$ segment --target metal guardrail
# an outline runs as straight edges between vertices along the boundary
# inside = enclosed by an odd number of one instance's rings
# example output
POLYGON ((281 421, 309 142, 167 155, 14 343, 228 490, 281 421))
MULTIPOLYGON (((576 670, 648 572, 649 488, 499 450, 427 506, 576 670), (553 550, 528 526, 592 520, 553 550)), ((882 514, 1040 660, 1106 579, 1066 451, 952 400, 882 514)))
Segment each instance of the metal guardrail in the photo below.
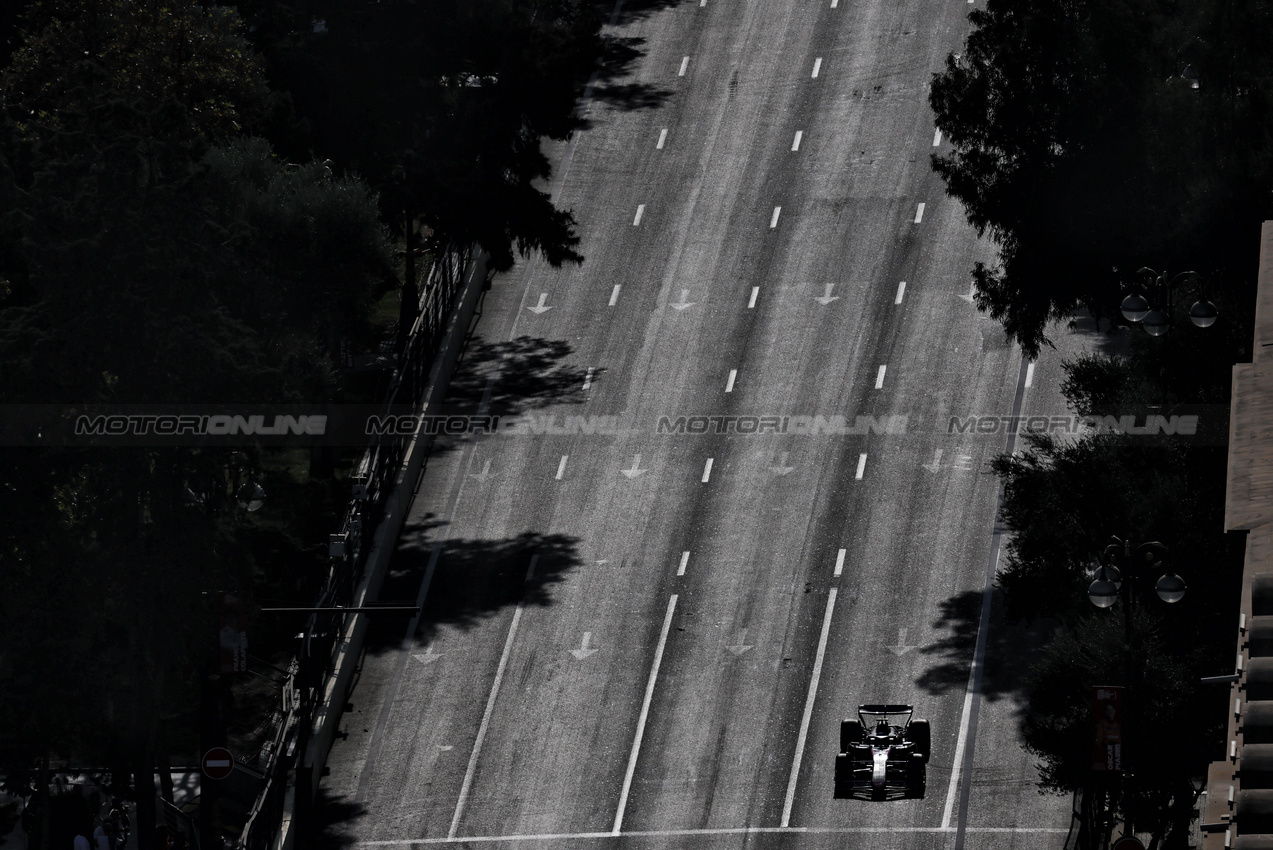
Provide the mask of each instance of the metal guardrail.
MULTIPOLYGON (((334 667, 335 650, 348 612, 332 611, 312 614, 298 643, 297 652, 280 691, 280 702, 272 717, 274 732, 262 749, 258 769, 266 776, 236 844, 237 850, 272 850, 280 833, 291 776, 304 750, 307 730, 313 725, 315 711, 334 667)), ((404 458, 409 437, 380 434, 367 447, 355 471, 351 496, 339 529, 330 542, 330 564, 324 585, 314 607, 348 607, 363 575, 374 534, 404 458)), ((385 409, 397 404, 415 404, 424 392, 435 359, 445 335, 446 326, 473 258, 472 247, 459 248, 451 244, 436 260, 421 293, 418 314, 384 400, 385 409)))

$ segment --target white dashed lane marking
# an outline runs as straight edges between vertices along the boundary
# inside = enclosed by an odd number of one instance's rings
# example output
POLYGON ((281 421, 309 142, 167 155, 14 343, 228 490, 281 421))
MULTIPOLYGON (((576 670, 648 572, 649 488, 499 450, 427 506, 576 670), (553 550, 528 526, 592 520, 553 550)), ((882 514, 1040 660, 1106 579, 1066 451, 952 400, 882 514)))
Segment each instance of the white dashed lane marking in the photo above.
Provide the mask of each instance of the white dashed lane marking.
POLYGON ((925 208, 926 204, 921 202, 918 205, 916 214, 914 219, 914 223, 917 224, 921 223, 925 208))
POLYGON ((846 549, 842 548, 838 550, 838 552, 833 575, 837 577, 841 576, 846 555, 846 549))
POLYGON ((619 297, 621 286, 620 284, 616 284, 613 288, 612 293, 608 302, 609 306, 615 306, 619 297))
POLYGON ((561 459, 555 476, 556 480, 562 480, 568 459, 568 455, 563 455, 561 459))
POLYGON ((803 132, 802 130, 797 130, 795 134, 793 143, 791 149, 793 152, 798 151, 801 143, 803 132))
POLYGON ((663 128, 660 133, 656 146, 656 149, 663 149, 664 147, 668 131, 666 128, 663 128))
POLYGON ((685 574, 690 556, 690 551, 683 551, 681 557, 677 573, 677 576, 682 576, 685 574))
POLYGON ((900 304, 902 303, 906 286, 906 281, 900 281, 895 298, 895 304, 900 304))
POLYGON ((879 367, 875 384, 875 389, 882 389, 883 387, 886 370, 886 365, 880 365, 879 367))
POLYGON ((822 57, 817 57, 814 64, 812 74, 812 78, 818 78, 822 62, 822 57))
POLYGON ((732 393, 737 375, 737 369, 732 369, 729 373, 725 390, 726 393, 732 393))
POLYGON ((707 458, 701 480, 702 483, 708 483, 709 481, 711 472, 714 462, 714 458, 707 458))
POLYGON ((682 61, 678 74, 678 76, 684 76, 686 73, 690 59, 691 57, 685 56, 682 61))
POLYGON ((634 219, 633 224, 635 226, 639 226, 643 216, 645 208, 644 203, 638 206, 634 219))
POLYGON ((748 309, 753 309, 756 303, 759 291, 759 286, 753 286, 748 304, 748 309))
POLYGON ((863 479, 867 458, 867 453, 861 453, 859 459, 855 475, 855 479, 859 480, 863 479))
POLYGON ((770 225, 770 229, 775 229, 779 220, 781 210, 781 206, 776 206, 772 214, 770 225))

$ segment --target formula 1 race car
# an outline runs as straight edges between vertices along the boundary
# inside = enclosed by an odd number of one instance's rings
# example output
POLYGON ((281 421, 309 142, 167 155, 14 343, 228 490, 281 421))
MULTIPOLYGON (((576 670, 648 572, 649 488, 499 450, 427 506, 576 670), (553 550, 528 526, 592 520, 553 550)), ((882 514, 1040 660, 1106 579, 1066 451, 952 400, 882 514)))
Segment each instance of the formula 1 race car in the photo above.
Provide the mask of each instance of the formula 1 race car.
POLYGON ((841 724, 840 749, 835 765, 834 796, 840 799, 869 795, 871 799, 887 799, 891 796, 923 798, 926 784, 926 764, 929 760, 931 736, 929 721, 921 719, 912 720, 913 706, 899 704, 867 704, 859 706, 859 719, 844 719, 841 724))

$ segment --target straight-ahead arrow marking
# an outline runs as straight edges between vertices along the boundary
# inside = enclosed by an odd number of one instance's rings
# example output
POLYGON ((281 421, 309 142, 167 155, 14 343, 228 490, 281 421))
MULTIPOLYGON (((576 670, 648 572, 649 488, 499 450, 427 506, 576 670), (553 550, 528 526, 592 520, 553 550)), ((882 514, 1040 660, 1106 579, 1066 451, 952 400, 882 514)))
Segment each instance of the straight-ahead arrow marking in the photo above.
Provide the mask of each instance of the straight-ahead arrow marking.
POLYGON ((943 452, 941 449, 935 449, 933 459, 930 463, 922 465, 921 466, 931 473, 937 473, 941 467, 941 460, 943 452))
POLYGON ((787 463, 789 452, 782 452, 777 465, 768 468, 779 475, 786 475, 795 469, 793 466, 788 466, 787 463))
POLYGON ((494 474, 490 472, 491 460, 488 459, 484 461, 484 465, 481 473, 470 473, 469 477, 473 477, 483 484, 494 474))
POLYGON ((631 468, 622 470, 621 471, 627 478, 632 479, 649 470, 639 468, 640 464, 641 456, 640 454, 634 454, 633 463, 631 468))
POLYGON ((967 294, 957 294, 958 297, 966 301, 970 304, 974 302, 975 283, 970 282, 970 287, 967 294))
POLYGON ((725 648, 736 656, 738 656, 753 648, 753 645, 747 645, 746 642, 747 629, 741 629, 738 640, 736 644, 725 648))
POLYGON ((899 628, 898 645, 885 647, 897 656, 901 656, 915 647, 911 645, 906 645, 907 628, 899 628))
POLYGON ((548 293, 541 293, 537 305, 525 308, 536 314, 541 314, 553 308, 545 305, 545 303, 548 293))
POLYGON ((670 304, 671 308, 680 311, 692 306, 697 302, 688 302, 689 289, 681 289, 681 297, 679 302, 670 304))
POLYGON ((827 283, 825 286, 825 294, 814 299, 824 306, 828 305, 835 300, 839 300, 839 296, 835 296, 831 295, 834 285, 833 283, 827 283))
POLYGON ((437 652, 429 644, 423 653, 415 653, 412 657, 425 664, 429 664, 435 661, 443 655, 437 652))
POLYGON ((591 632, 585 631, 583 635, 580 648, 568 651, 578 660, 583 660, 596 653, 598 650, 589 646, 592 634, 591 632))

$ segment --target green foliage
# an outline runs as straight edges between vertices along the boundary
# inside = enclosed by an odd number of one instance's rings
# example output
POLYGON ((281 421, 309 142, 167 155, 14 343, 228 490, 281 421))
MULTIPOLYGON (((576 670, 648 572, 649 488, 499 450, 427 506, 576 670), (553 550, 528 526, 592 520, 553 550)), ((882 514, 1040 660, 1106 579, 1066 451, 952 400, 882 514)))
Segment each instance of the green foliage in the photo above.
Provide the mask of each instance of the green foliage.
POLYGON ((945 70, 934 76, 930 97, 937 123, 953 144, 952 153, 933 156, 933 164, 980 233, 987 233, 1000 245, 999 265, 975 267, 976 299, 1032 356, 1046 342, 1045 325, 1082 305, 1101 317, 1121 301, 1119 274, 1110 269, 1230 267, 1226 284, 1233 292, 1251 292, 1253 280, 1232 258, 1254 253, 1259 222, 1273 214, 1268 150, 1273 117, 1265 102, 1273 95, 1273 66, 1261 44, 1273 33, 1273 12, 1259 4, 1167 4, 1152 0, 1021 2, 993 0, 969 15, 974 28, 961 55, 948 57, 945 70))

